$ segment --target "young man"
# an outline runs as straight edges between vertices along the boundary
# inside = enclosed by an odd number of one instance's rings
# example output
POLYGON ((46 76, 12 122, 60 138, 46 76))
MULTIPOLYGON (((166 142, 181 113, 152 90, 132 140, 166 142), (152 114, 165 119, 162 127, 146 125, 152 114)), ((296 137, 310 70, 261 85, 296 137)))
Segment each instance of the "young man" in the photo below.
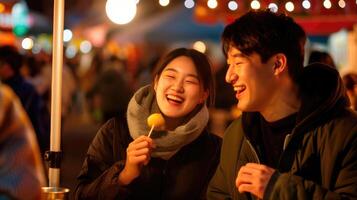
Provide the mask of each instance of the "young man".
POLYGON ((289 17, 267 11, 251 11, 241 17, 225 28, 222 38, 224 51, 227 57, 228 68, 225 80, 233 86, 238 102, 237 107, 243 111, 242 117, 233 122, 225 132, 220 163, 208 189, 208 199, 327 199, 350 199, 357 198, 357 115, 348 108, 348 103, 342 81, 337 71, 331 67, 321 64, 314 64, 303 68, 303 43, 305 36, 301 28, 289 17))

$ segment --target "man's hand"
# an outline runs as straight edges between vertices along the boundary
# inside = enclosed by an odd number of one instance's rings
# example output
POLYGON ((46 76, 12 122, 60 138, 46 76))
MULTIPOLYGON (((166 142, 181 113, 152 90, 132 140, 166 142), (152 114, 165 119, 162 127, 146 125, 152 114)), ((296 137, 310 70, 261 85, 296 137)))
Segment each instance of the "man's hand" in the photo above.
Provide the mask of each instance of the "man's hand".
POLYGON ((247 163, 246 165, 241 167, 238 173, 238 175, 236 181, 236 186, 239 192, 243 193, 244 192, 248 192, 252 194, 261 199, 262 199, 267 185, 272 175, 275 171, 275 169, 269 167, 264 165, 253 163, 247 163))

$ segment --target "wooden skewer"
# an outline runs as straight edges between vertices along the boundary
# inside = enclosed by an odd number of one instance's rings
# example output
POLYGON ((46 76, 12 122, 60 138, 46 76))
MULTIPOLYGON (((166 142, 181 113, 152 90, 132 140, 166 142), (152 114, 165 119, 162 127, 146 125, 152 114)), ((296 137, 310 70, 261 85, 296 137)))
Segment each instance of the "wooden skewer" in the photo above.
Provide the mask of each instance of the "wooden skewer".
POLYGON ((148 136, 149 137, 150 137, 154 129, 155 125, 153 125, 150 130, 148 136))

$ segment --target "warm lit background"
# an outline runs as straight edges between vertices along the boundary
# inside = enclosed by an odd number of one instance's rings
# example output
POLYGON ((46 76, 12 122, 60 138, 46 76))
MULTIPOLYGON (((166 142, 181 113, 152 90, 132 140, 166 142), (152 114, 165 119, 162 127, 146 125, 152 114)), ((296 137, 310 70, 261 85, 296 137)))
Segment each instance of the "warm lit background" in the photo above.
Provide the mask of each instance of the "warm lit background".
MULTIPOLYGON (((240 114, 235 108, 236 101, 231 89, 224 81, 225 65, 225 59, 221 51, 220 42, 220 37, 225 25, 251 9, 270 9, 277 12, 282 12, 293 17, 304 29, 308 35, 308 39, 305 50, 307 60, 311 51, 316 50, 327 52, 331 54, 341 74, 351 71, 357 72, 357 0, 69 0, 65 1, 64 64, 73 74, 75 78, 75 88, 69 99, 69 112, 63 118, 63 149, 65 153, 61 179, 62 185, 73 190, 75 183, 75 178, 79 171, 86 151, 91 140, 100 126, 100 112, 95 108, 100 108, 98 98, 91 99, 87 97, 96 81, 100 71, 98 65, 110 63, 113 59, 121 62, 123 72, 128 81, 128 87, 134 90, 149 81, 148 77, 150 69, 156 59, 168 50, 177 47, 191 47, 206 53, 212 62, 217 84, 217 95, 215 108, 211 110, 210 129, 221 136, 228 122, 240 114)), ((46 54, 47 59, 45 64, 51 68, 52 36, 53 0, 0 0, 0 45, 10 44, 19 48, 24 55, 39 56, 46 54)))

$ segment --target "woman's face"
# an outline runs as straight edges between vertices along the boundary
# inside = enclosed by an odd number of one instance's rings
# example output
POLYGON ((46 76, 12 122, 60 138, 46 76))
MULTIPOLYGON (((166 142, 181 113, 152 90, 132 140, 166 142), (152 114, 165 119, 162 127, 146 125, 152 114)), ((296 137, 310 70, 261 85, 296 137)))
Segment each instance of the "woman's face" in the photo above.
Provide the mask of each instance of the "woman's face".
POLYGON ((199 104, 204 102, 208 96, 208 92, 204 91, 202 84, 199 80, 197 72, 195 66, 193 62, 189 57, 183 56, 179 56, 171 61, 164 69, 159 77, 156 77, 155 82, 154 88, 156 92, 156 98, 160 109, 163 114, 168 117, 175 118, 179 118, 184 116, 188 114, 199 104))

